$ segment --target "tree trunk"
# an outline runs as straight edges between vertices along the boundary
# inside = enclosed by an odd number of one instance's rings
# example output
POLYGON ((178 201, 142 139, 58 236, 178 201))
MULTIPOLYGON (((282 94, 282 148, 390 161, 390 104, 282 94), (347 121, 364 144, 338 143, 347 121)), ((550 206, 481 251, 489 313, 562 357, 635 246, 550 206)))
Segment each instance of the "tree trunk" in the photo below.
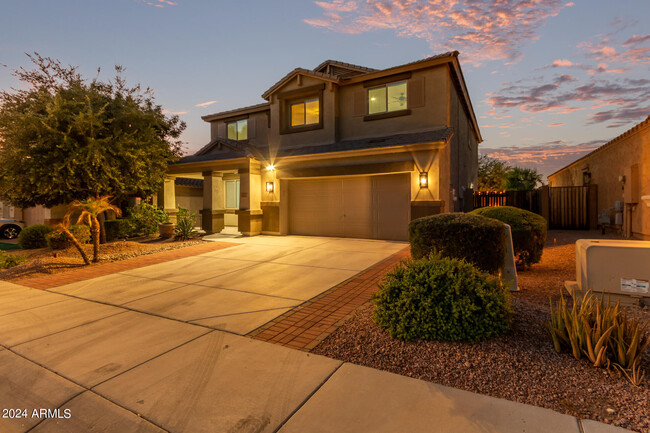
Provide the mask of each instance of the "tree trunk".
POLYGON ((105 217, 105 212, 101 212, 98 217, 100 230, 100 243, 104 245, 107 241, 106 236, 105 224, 104 223, 106 218, 105 217))
POLYGON ((91 226, 93 245, 93 263, 99 263, 99 256, 100 234, 100 225, 97 217, 93 216, 91 218, 91 226))
POLYGON ((79 252, 85 264, 89 266, 90 262, 86 254, 81 245, 71 232, 65 227, 61 227, 62 230, 70 240, 79 252))

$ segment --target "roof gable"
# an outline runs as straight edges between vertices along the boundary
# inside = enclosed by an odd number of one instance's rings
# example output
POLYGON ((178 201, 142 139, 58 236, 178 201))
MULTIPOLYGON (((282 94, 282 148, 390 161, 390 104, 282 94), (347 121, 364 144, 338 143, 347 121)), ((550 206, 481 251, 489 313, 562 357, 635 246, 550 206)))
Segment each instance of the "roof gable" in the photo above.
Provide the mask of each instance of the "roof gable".
POLYGON ((315 68, 313 70, 314 72, 318 72, 336 76, 343 79, 368 73, 378 71, 375 69, 333 60, 326 60, 315 68))
POLYGON ((324 73, 318 72, 313 71, 302 68, 296 68, 277 82, 266 91, 262 94, 262 98, 268 100, 270 96, 278 90, 295 77, 299 75, 307 76, 321 80, 327 82, 339 83, 340 81, 337 76, 324 73))

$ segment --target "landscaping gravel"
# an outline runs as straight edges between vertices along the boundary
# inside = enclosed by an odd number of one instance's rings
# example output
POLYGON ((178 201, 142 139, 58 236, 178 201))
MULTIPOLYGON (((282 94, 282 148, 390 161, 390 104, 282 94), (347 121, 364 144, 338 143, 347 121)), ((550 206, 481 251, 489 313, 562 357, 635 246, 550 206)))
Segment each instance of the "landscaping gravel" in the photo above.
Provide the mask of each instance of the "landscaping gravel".
MULTIPOLYGON (((78 251, 73 246, 67 249, 54 251, 48 248, 32 250, 13 250, 8 252, 12 254, 22 254, 28 257, 29 261, 21 265, 5 270, 0 270, 0 280, 15 281, 28 278, 39 277, 67 271, 85 266, 78 251)), ((139 238, 127 241, 116 241, 100 245, 100 263, 113 262, 164 251, 187 247, 203 243, 200 238, 191 239, 186 241, 175 241, 171 239, 162 239, 153 236, 139 238)), ((92 244, 84 244, 84 251, 92 261, 93 249, 92 244)))
MULTIPOLYGON (((580 232, 550 232, 548 243, 541 262, 519 275, 520 292, 514 294, 512 302, 516 317, 512 334, 499 338, 474 344, 430 341, 405 342, 393 339, 372 321, 372 305, 366 305, 357 310, 354 315, 312 352, 342 360, 470 391, 551 409, 585 419, 591 419, 641 432, 650 432, 650 361, 647 349, 641 366, 647 371, 645 382, 639 389, 613 371, 593 367, 585 359, 576 360, 569 354, 556 354, 545 324, 549 319, 549 296, 557 297, 565 280, 575 280, 575 252, 573 244, 577 238, 586 237, 580 232)), ((650 310, 634 307, 629 309, 635 317, 645 320, 650 319, 650 310)), ((595 237, 592 231, 588 237, 595 237)))

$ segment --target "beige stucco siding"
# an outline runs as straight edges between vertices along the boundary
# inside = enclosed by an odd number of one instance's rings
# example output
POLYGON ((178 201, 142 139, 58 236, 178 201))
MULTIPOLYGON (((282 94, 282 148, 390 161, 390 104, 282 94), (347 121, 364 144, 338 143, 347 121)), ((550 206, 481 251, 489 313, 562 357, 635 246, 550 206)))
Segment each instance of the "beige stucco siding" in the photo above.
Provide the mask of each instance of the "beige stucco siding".
MULTIPOLYGON (((638 163, 639 171, 639 196, 635 200, 640 202, 640 196, 650 195, 650 121, 646 120, 643 124, 609 143, 593 153, 549 177, 549 185, 553 187, 560 186, 583 185, 583 174, 586 170, 591 173, 591 183, 598 186, 598 212, 613 207, 616 201, 623 201, 624 190, 618 179, 633 165, 638 163)), ((632 215, 632 229, 633 235, 646 239, 650 239, 650 207, 640 203, 633 208, 632 215)), ((630 188, 630 183, 626 182, 625 188, 630 188)))
MULTIPOLYGON (((364 120, 364 116, 359 113, 355 113, 354 100, 356 94, 363 93, 363 100, 367 103, 366 89, 362 83, 340 87, 340 136, 341 140, 386 136, 399 133, 424 131, 433 129, 438 126, 442 127, 447 125, 446 113, 448 74, 447 67, 443 65, 431 69, 412 72, 411 80, 423 80, 424 90, 424 106, 413 107, 407 103, 407 107, 411 110, 411 114, 392 118, 373 120, 364 120)), ((407 99, 412 96, 407 94, 407 99)))

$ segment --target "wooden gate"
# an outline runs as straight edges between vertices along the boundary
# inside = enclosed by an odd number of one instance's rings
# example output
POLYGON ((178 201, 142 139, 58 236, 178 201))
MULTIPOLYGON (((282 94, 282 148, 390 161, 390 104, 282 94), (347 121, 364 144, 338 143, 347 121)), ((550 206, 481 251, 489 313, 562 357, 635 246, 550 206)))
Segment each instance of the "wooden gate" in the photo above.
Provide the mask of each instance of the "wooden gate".
POLYGON ((589 186, 566 186, 562 187, 549 187, 549 228, 558 229, 579 229, 586 230, 590 229, 590 201, 589 186))
POLYGON ((512 206, 524 209, 542 215, 548 220, 549 228, 558 229, 574 229, 587 230, 596 228, 597 218, 597 185, 585 186, 544 187, 531 191, 508 191, 474 192, 474 208, 490 206, 512 206))

